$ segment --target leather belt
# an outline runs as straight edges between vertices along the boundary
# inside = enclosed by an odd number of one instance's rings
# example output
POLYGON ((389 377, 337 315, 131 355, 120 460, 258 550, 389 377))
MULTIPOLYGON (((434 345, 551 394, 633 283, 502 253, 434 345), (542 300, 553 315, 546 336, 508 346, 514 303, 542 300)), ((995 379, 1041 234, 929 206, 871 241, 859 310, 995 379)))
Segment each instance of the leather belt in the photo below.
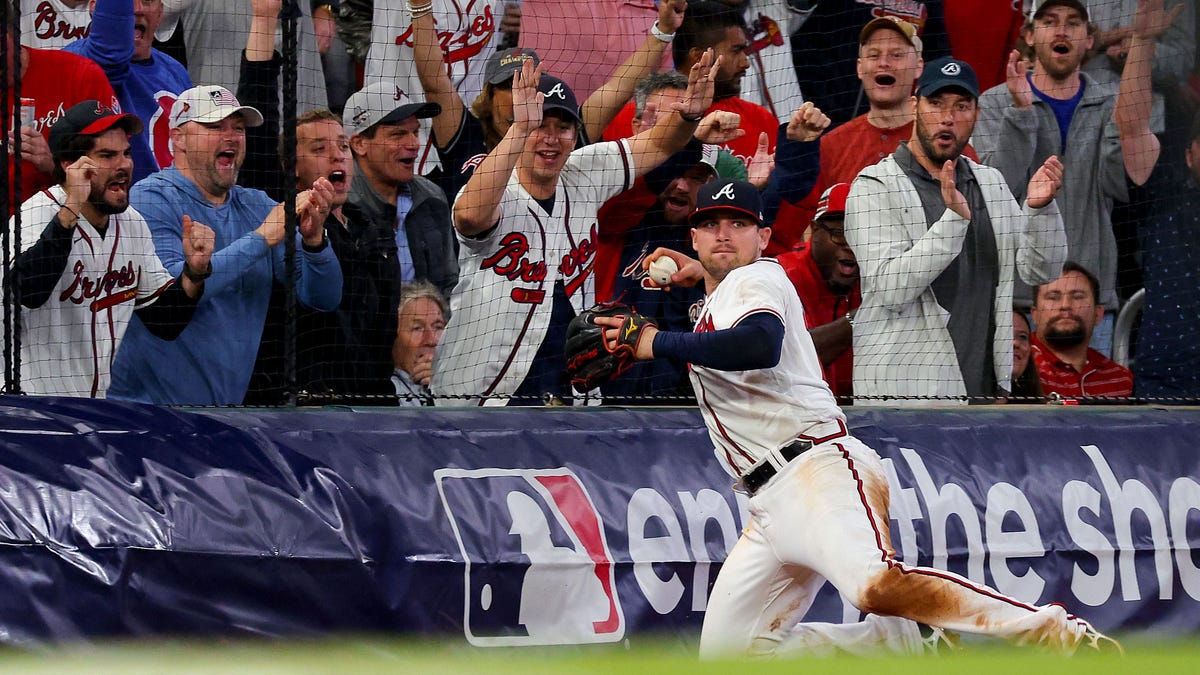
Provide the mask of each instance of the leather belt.
MULTIPOLYGON (((743 475, 742 483, 747 492, 752 496, 781 470, 768 460, 743 475)), ((813 443, 807 440, 799 439, 778 450, 778 455, 784 460, 785 464, 790 462, 803 453, 813 447, 813 443)))

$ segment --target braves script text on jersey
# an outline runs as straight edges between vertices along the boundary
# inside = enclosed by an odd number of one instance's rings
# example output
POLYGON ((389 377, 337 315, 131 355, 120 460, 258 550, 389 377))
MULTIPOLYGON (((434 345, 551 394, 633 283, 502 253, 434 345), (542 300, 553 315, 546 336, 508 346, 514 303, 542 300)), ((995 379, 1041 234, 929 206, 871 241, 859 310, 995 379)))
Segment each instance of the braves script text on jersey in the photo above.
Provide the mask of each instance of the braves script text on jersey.
POLYGON ((1007 636, 1072 649, 1091 628, 1058 605, 1036 607, 942 570, 909 566, 894 559, 888 513, 888 484, 881 459, 874 451, 849 434, 842 415, 821 375, 821 367, 805 325, 802 307, 782 267, 772 259, 761 259, 731 271, 708 297, 695 332, 730 329, 749 316, 763 312, 777 316, 786 327, 779 364, 772 368, 735 372, 692 366, 692 381, 719 458, 733 475, 740 476, 767 462, 779 471, 753 494, 749 502, 750 521, 722 568, 711 594, 702 630, 701 655, 707 659, 752 653, 785 653, 818 626, 821 640, 898 645, 891 636, 904 628, 909 631, 908 649, 921 644, 914 624, 900 619, 877 619, 853 625, 799 624, 826 579, 862 611, 904 617, 949 630, 1007 636), (798 441, 812 446, 790 462, 780 452, 798 441))
MULTIPOLYGON (((155 302, 174 281, 157 256, 148 226, 138 211, 131 208, 111 216, 103 236, 83 217, 77 221, 67 267, 44 305, 24 312, 22 330, 22 388, 29 394, 103 397, 109 385, 111 363, 135 309, 155 302)), ((58 185, 29 198, 22 207, 22 251, 32 247, 66 200, 65 191, 58 185)))
MULTIPOLYGON (((543 340, 550 321, 554 282, 562 280, 576 312, 592 305, 595 297, 592 265, 596 249, 598 208, 610 197, 630 187, 636 177, 628 145, 625 140, 592 145, 572 152, 558 180, 552 213, 546 213, 520 184, 514 171, 499 206, 500 221, 480 238, 460 237, 460 279, 451 296, 452 315, 438 349, 431 389, 439 396, 493 396, 513 393, 524 379, 543 340)), ((504 399, 489 399, 480 403, 503 405, 504 399)), ((461 405, 461 401, 448 400, 449 405, 461 405)))

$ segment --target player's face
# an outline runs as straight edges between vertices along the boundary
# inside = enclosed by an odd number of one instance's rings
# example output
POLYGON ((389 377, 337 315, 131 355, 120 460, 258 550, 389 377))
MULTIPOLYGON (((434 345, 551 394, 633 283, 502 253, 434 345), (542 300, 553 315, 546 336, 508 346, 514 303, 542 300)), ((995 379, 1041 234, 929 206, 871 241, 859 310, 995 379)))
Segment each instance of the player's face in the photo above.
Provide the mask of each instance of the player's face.
POLYGON ((672 104, 683 101, 685 91, 678 89, 663 89, 647 96, 647 108, 653 105, 655 113, 652 117, 644 113, 633 119, 633 135, 640 133, 653 127, 660 118, 673 114, 672 104))
POLYGON ((129 204, 129 190, 133 165, 131 147, 125 131, 115 127, 97 136, 94 146, 88 155, 95 163, 98 169, 90 175, 91 188, 88 202, 101 214, 113 214, 125 212, 129 204))
POLYGON ((351 142, 355 150, 359 155, 359 163, 365 175, 375 181, 386 185, 395 186, 411 182, 415 174, 416 161, 420 150, 420 143, 418 134, 419 122, 414 116, 394 124, 380 124, 376 126, 374 136, 369 138, 360 134, 353 137, 351 142))
POLYGON ((1078 272, 1072 271, 1066 273, 1055 281, 1039 287, 1033 310, 1033 318, 1038 327, 1038 336, 1051 345, 1070 346, 1088 343, 1094 328, 1103 315, 1103 308, 1095 303, 1091 286, 1087 278, 1078 272))
POLYGON ((713 46, 714 57, 723 57, 722 62, 714 81, 714 99, 720 99, 738 96, 741 90, 741 81, 749 67, 749 60, 746 53, 747 43, 747 37, 744 29, 740 27, 728 27, 722 40, 713 46))
POLYGON ((861 48, 857 64, 857 75, 862 82, 864 93, 874 107, 888 109, 907 104, 913 92, 915 80, 919 76, 923 63, 914 46, 910 44, 896 31, 888 29, 878 29, 873 32, 861 48))
POLYGON ((811 252, 813 260, 826 282, 835 290, 842 291, 852 288, 859 278, 859 268, 854 253, 846 242, 844 231, 844 220, 840 217, 824 217, 812 225, 811 252))
POLYGON ((161 22, 164 8, 161 0, 133 0, 135 21, 134 36, 134 60, 142 60, 150 58, 154 34, 161 22))
POLYGON ((1014 311, 1013 322, 1014 331, 1013 342, 1013 368, 1012 373, 1014 377, 1023 373, 1028 365, 1031 352, 1030 327, 1023 313, 1014 311))
POLYGON ((246 146, 245 122, 240 114, 234 114, 218 122, 206 123, 191 121, 180 126, 173 135, 177 154, 183 154, 190 174, 201 189, 210 195, 222 197, 236 184, 238 173, 245 158, 246 146))
POLYGON ((733 270, 751 263, 758 259, 765 249, 770 236, 770 228, 759 228, 754 220, 740 211, 728 210, 713 211, 706 219, 697 223, 692 229, 692 244, 706 273, 706 284, 710 291, 733 270))
POLYGON ((353 175, 353 163, 350 159, 349 142, 341 123, 331 120, 318 120, 296 126, 297 187, 302 190, 309 188, 316 179, 323 177, 328 178, 334 189, 334 206, 342 206, 347 200, 353 175))
POLYGON ((1087 23, 1076 9, 1063 6, 1055 6, 1045 10, 1040 17, 1034 19, 1032 30, 1025 30, 1024 37, 1033 48, 1035 61, 1047 74, 1056 79, 1062 79, 1076 72, 1093 44, 1093 38, 1089 36, 1087 23))
POLYGON ((397 336, 393 348, 394 366, 412 375, 420 384, 428 384, 430 369, 436 348, 439 343, 445 328, 446 323, 438 304, 430 298, 420 298, 407 304, 400 313, 397 336))
POLYGON ((541 125, 530 134, 525 144, 522 160, 535 182, 544 183, 556 181, 576 143, 576 127, 574 122, 559 116, 552 111, 543 117, 541 125))
POLYGON ((680 176, 671 181, 667 187, 659 196, 659 203, 662 207, 664 220, 669 224, 676 225, 686 222, 689 214, 694 210, 699 189, 712 179, 712 172, 707 167, 693 166, 688 169, 680 176))
POLYGON ((969 94, 946 88, 930 97, 919 96, 914 98, 915 114, 915 134, 925 156, 939 166, 948 160, 957 160, 968 143, 978 116, 977 102, 969 94))

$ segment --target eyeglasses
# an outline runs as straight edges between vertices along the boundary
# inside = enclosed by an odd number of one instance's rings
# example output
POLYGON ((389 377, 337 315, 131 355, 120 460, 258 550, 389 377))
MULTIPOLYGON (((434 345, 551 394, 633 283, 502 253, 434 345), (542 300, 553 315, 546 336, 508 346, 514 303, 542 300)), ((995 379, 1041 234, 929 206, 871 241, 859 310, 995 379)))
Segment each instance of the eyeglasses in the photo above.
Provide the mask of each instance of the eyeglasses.
POLYGON ((845 235, 844 229, 834 229, 829 227, 818 221, 813 223, 813 228, 825 231, 833 243, 839 245, 846 245, 847 241, 845 235))

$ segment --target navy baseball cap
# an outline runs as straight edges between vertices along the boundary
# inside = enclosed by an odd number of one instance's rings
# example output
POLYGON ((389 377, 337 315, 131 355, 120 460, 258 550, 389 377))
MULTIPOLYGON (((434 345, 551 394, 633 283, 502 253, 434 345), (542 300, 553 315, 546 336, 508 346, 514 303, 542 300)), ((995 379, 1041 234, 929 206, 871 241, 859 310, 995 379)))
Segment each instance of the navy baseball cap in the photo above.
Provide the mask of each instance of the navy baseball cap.
POLYGON ((485 66, 484 79, 487 84, 497 85, 512 80, 516 72, 520 71, 526 59, 532 59, 534 67, 540 63, 540 59, 534 50, 527 48, 512 48, 498 51, 494 53, 485 66))
POLYGON ((1089 17, 1086 5, 1078 0, 1034 0, 1031 6, 1031 18, 1036 19, 1048 8, 1056 6, 1062 6, 1074 9, 1079 12, 1084 21, 1088 21, 1089 17))
POLYGON ((579 108, 576 97, 572 89, 562 80, 553 76, 543 74, 539 80, 538 91, 544 95, 543 106, 543 114, 552 110, 561 110, 568 114, 568 117, 577 123, 583 122, 579 115, 579 108))
POLYGON ((129 136, 140 134, 143 129, 143 124, 137 116, 129 113, 121 113, 94 100, 85 100, 71 107, 51 126, 48 142, 49 148, 53 156, 58 156, 65 151, 70 140, 79 135, 98 135, 118 126, 129 136))
POLYGON ((708 213, 721 210, 731 210, 740 212, 750 217, 761 227, 763 220, 763 203, 758 189, 749 183, 732 179, 720 179, 704 185, 700 188, 696 202, 696 208, 689 216, 689 223, 694 225, 705 218, 708 213))
POLYGON ((951 57, 942 57, 926 64, 918 81, 916 95, 923 97, 928 97, 948 88, 955 88, 963 90, 973 98, 978 98, 980 91, 977 77, 974 71, 968 63, 951 57))

